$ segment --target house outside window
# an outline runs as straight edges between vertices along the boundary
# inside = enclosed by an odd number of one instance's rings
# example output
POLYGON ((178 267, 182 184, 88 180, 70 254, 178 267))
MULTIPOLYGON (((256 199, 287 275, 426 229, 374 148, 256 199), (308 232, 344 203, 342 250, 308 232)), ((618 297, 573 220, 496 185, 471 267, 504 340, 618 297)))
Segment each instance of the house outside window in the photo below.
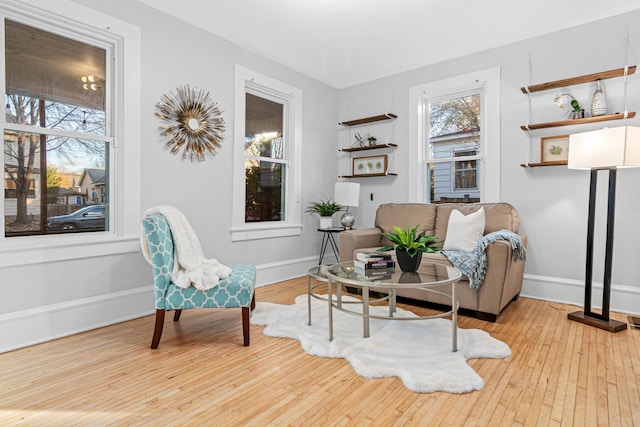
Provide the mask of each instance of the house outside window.
POLYGON ((246 240, 297 235, 301 234, 300 211, 301 177, 301 116, 302 95, 301 90, 240 66, 236 66, 234 150, 233 201, 233 223, 231 231, 232 241, 246 240))
POLYGON ((500 201, 500 68, 493 68, 417 86, 410 89, 410 98, 418 113, 410 118, 410 148, 412 152, 409 172, 413 178, 410 182, 408 199, 415 202, 440 203, 444 202, 467 203, 500 201))
MULTIPOLYGON (((4 154, 4 207, 5 237, 58 233, 62 230, 48 226, 49 218, 72 213, 84 205, 65 203, 67 195, 79 195, 78 189, 61 179, 63 174, 80 173, 86 169, 98 170, 102 178, 102 195, 108 194, 109 185, 107 165, 110 157, 110 112, 107 108, 107 96, 110 83, 106 82, 108 47, 99 47, 10 19, 4 19, 5 93, 4 154)), ((85 192, 85 204, 109 203, 106 198, 92 198, 85 192)), ((90 231, 104 231, 109 229, 108 219, 104 226, 90 231)))
POLYGON ((475 93, 461 95, 448 96, 441 99, 426 100, 427 105, 429 130, 427 142, 429 156, 425 159, 429 172, 427 176, 430 202, 442 202, 471 203, 480 201, 480 193, 477 187, 477 162, 482 143, 480 130, 481 107, 481 93, 475 93))

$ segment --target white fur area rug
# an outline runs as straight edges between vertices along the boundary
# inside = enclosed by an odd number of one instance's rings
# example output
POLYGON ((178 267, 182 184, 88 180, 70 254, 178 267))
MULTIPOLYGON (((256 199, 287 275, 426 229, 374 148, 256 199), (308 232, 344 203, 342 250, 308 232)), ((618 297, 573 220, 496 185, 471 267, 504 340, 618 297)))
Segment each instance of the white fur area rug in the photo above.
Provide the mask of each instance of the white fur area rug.
MULTIPOLYGON (((346 359, 359 375, 368 378, 399 377, 410 391, 424 393, 440 391, 452 393, 464 393, 482 389, 485 381, 465 362, 469 359, 480 358, 504 358, 511 354, 510 348, 504 343, 477 329, 458 329, 458 352, 452 352, 451 320, 443 318, 407 321, 370 319, 370 338, 363 338, 363 320, 359 317, 333 309, 334 329, 334 341, 328 341, 328 302, 312 298, 312 326, 307 325, 307 295, 297 296, 294 305, 284 305, 258 301, 250 322, 255 325, 265 325, 264 335, 274 337, 292 338, 299 341, 303 350, 310 355, 346 359)), ((370 313, 384 315, 388 314, 388 306, 372 306, 370 313)), ((398 308, 398 316, 417 316, 411 312, 398 308)), ((361 310, 361 304, 349 304, 349 310, 361 310)), ((345 296, 343 300, 356 301, 351 297, 345 296)))

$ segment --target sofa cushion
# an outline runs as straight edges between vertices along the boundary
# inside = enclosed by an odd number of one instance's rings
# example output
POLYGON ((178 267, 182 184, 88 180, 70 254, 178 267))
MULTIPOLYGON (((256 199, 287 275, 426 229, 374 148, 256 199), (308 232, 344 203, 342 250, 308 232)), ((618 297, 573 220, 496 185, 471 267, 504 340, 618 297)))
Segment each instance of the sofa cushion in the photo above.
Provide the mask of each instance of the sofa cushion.
POLYGON ((504 229, 517 233, 519 226, 519 219, 517 210, 513 206, 508 203, 482 203, 480 204, 439 204, 438 206, 435 229, 435 235, 441 240, 446 240, 446 236, 449 219, 451 213, 455 208, 465 215, 474 212, 483 207, 485 212, 485 226, 483 235, 504 229))
POLYGON ((484 208, 481 207, 480 209, 467 215, 462 214, 459 210, 455 209, 450 214, 447 231, 443 249, 451 251, 465 251, 470 252, 474 250, 479 240, 482 238, 485 226, 485 215, 484 208))
MULTIPOLYGON (((398 226, 402 228, 418 226, 418 232, 425 231, 427 235, 431 235, 435 233, 436 214, 437 206, 433 204, 413 203, 403 203, 401 204, 383 204, 379 206, 376 213, 375 226, 382 230, 382 232, 387 233, 394 230, 394 226, 398 226)), ((387 245, 393 245, 388 239, 383 238, 382 244, 387 245)))

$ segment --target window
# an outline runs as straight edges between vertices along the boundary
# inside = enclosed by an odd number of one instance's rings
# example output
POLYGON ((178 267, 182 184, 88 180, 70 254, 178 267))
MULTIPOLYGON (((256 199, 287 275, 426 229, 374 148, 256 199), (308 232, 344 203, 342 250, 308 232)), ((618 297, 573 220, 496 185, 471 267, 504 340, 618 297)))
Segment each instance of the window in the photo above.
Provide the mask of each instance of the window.
POLYGON ((492 69, 414 87, 410 91, 411 102, 416 106, 417 115, 411 118, 411 148, 416 160, 410 163, 410 174, 417 179, 411 180, 410 199, 417 202, 451 202, 464 203, 498 201, 500 192, 500 163, 499 122, 500 76, 499 69, 492 69))
MULTIPOLYGON (((478 189, 477 180, 477 160, 458 161, 454 162, 454 191, 466 190, 470 189, 474 190, 478 189)), ((454 153, 454 157, 473 157, 477 156, 478 152, 476 149, 471 151, 458 151, 454 153)))
POLYGON ((3 188, 0 213, 4 220, 0 226, 0 267, 136 251, 140 210, 139 146, 140 118, 140 29, 132 25, 65 0, 52 5, 42 2, 37 6, 9 0, 0 5, 2 52, 5 73, 0 82, 5 94, 5 101, 0 107, 3 140, 3 188), (60 220, 68 221, 60 227, 60 220))
POLYGON ((285 169, 288 162, 285 157, 284 115, 285 105, 250 93, 246 93, 245 122, 245 222, 282 221, 286 208, 284 202, 285 169))
POLYGON ((6 19, 4 27, 5 41, 5 99, 6 119, 4 135, 4 184, 5 188, 4 211, 6 237, 75 231, 104 231, 109 229, 109 221, 102 221, 102 228, 78 229, 72 227, 50 228, 48 219, 70 214, 88 204, 109 203, 105 197, 97 198, 94 188, 98 187, 103 196, 109 193, 108 171, 105 167, 109 154, 110 131, 107 125, 110 121, 110 112, 106 108, 106 96, 109 85, 105 80, 107 73, 106 66, 107 50, 52 33, 33 26, 6 19), (86 176, 85 181, 94 186, 92 194, 75 184, 75 180, 62 178, 86 176), (82 196, 85 200, 77 205, 75 196, 82 196), (56 64, 75 64, 70 67, 62 67, 56 64))
POLYGON ((301 91, 295 88, 244 68, 236 66, 236 91, 234 159, 234 187, 232 240, 244 240, 300 234, 300 177, 299 167, 301 155, 301 91))
POLYGON ((432 202, 478 202, 480 198, 476 174, 481 142, 480 122, 481 112, 481 93, 476 92, 460 96, 448 96, 443 99, 433 100, 426 100, 428 113, 428 155, 426 161, 429 172, 427 176, 427 184, 430 189, 428 200, 432 202))

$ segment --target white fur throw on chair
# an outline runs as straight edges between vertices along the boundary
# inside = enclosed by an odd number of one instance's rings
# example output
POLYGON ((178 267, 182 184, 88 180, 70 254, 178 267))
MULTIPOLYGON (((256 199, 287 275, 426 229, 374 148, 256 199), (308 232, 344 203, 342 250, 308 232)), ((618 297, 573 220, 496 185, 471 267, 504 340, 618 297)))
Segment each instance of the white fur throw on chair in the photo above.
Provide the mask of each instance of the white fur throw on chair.
MULTIPOLYGON (((166 219, 171 229, 174 243, 174 261, 171 279, 176 286, 186 288, 192 285, 201 290, 207 290, 216 286, 220 279, 227 279, 231 271, 229 267, 223 265, 214 259, 206 259, 197 236, 185 216, 175 207, 168 205, 162 205, 148 209, 144 214, 145 217, 160 214, 166 219)), ((141 246, 144 257, 151 264, 146 233, 142 230, 141 237, 141 246)))

